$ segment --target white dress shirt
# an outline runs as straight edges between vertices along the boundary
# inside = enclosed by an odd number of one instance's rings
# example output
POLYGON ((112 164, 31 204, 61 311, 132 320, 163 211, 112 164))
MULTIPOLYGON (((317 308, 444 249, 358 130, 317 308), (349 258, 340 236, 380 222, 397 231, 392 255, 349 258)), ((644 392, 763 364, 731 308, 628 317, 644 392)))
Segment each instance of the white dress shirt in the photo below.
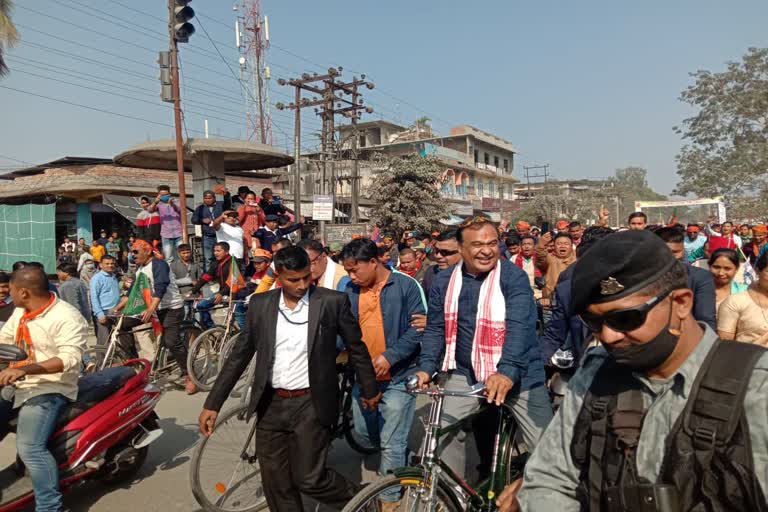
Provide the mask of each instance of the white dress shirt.
POLYGON ((276 329, 275 352, 274 364, 270 376, 271 386, 276 389, 295 390, 309 388, 308 363, 308 331, 309 293, 305 294, 293 310, 287 307, 282 293, 281 292, 276 329))

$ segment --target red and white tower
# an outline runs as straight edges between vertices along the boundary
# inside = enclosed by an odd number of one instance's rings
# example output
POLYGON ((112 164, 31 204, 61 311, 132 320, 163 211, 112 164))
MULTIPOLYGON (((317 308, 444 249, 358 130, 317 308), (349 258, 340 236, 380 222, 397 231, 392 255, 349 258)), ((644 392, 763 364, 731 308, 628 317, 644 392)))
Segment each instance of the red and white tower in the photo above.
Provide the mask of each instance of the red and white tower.
POLYGON ((272 123, 269 105, 269 94, 270 70, 266 63, 266 53, 269 47, 269 38, 268 19, 262 16, 260 0, 242 0, 233 7, 237 14, 236 21, 236 43, 239 53, 240 78, 244 91, 246 118, 246 138, 266 144, 272 144, 272 123))

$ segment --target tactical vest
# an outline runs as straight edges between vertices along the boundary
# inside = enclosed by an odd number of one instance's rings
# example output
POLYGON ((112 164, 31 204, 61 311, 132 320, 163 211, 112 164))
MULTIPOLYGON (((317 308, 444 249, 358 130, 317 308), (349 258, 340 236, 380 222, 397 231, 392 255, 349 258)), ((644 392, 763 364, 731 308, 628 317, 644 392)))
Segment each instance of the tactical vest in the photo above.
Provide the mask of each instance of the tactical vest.
POLYGON ((687 403, 665 441, 665 452, 658 483, 650 482, 638 475, 636 460, 637 447, 645 414, 641 386, 626 368, 607 360, 597 372, 576 421, 571 449, 572 459, 581 472, 578 494, 583 509, 592 512, 605 511, 650 512, 654 511, 673 512, 738 511, 767 512, 768 506, 754 472, 748 427, 743 402, 755 363, 765 352, 765 348, 745 343, 717 340, 695 378, 687 403))

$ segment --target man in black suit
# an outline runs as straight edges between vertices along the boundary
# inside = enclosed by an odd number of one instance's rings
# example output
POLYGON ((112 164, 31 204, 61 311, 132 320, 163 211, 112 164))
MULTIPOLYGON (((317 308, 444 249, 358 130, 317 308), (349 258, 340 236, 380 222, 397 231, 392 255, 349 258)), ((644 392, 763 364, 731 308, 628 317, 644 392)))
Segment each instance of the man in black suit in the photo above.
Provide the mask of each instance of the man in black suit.
POLYGON ((231 352, 206 400, 199 418, 200 431, 208 437, 212 434, 218 412, 254 355, 258 353, 249 411, 257 414, 256 451, 262 473, 262 480, 269 509, 277 512, 303 511, 301 493, 340 510, 360 488, 325 466, 331 438, 330 428, 337 420, 339 391, 336 370, 336 338, 340 335, 349 353, 349 363, 355 368, 364 407, 374 409, 381 397, 369 353, 362 340, 359 326, 352 314, 349 300, 345 294, 313 286, 308 254, 300 247, 288 247, 275 254, 274 263, 277 279, 281 288, 253 296, 249 302, 245 334, 231 352))
MULTIPOLYGON (((713 277, 709 271, 687 264, 685 266, 688 276, 688 288, 692 290, 694 294, 693 316, 697 321, 707 323, 712 329, 716 329, 716 296, 713 277)), ((661 227, 655 232, 667 245, 678 260, 684 261, 684 235, 683 230, 673 227, 661 227)))

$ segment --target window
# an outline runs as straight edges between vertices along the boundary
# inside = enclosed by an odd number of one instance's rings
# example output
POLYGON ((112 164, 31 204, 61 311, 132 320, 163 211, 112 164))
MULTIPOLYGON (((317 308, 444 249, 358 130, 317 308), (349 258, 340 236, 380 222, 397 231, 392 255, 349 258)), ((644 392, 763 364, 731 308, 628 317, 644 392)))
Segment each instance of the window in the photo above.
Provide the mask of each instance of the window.
POLYGON ((508 163, 508 159, 503 159, 503 169, 506 171, 510 170, 509 169, 508 163))
POLYGON ((359 138, 359 147, 362 148, 366 146, 366 136, 364 135, 360 135, 359 138))
POLYGON ((487 165, 489 165, 490 161, 490 158, 488 153, 486 152, 484 152, 484 163, 487 165))
POLYGON ((488 185, 489 193, 489 197, 495 197, 495 184, 493 181, 489 181, 489 187, 488 185))
POLYGON ((475 149, 474 152, 474 162, 477 163, 478 163, 479 159, 479 153, 477 149, 475 149))
POLYGON ((481 179, 477 179, 476 194, 479 197, 484 197, 483 182, 481 179))
POLYGON ((499 166, 499 158, 498 156, 494 156, 494 167, 498 168, 499 166))

